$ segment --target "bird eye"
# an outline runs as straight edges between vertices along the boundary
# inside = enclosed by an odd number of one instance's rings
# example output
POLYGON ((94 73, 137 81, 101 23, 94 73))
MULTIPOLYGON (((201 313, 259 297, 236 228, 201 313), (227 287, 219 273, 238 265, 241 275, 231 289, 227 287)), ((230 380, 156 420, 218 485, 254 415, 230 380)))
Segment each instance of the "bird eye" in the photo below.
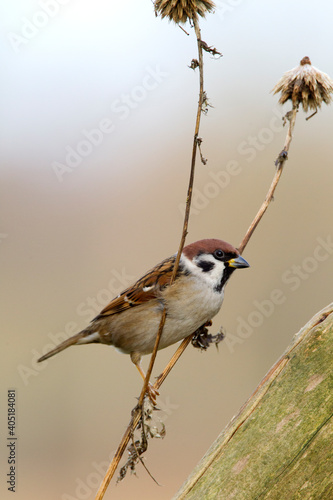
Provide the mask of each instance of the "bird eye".
POLYGON ((224 252, 220 249, 216 249, 218 250, 215 250, 214 255, 217 259, 221 260, 224 256, 224 252))

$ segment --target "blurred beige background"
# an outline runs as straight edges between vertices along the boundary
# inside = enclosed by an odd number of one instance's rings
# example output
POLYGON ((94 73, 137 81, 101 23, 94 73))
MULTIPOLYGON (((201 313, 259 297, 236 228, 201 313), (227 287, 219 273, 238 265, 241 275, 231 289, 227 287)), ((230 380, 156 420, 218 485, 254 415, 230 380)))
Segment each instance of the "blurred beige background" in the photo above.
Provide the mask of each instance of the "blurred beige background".
MULTIPOLYGON (((197 99, 198 75, 187 67, 197 51, 194 36, 187 37, 179 28, 154 17, 151 1, 108 2, 103 0, 73 2, 17 1, 1 3, 1 56, 3 71, 1 97, 2 176, 0 241, 2 297, 1 436, 7 438, 6 389, 17 389, 18 477, 16 499, 80 500, 93 498, 106 463, 120 441, 142 383, 128 358, 104 346, 75 347, 39 366, 34 362, 55 340, 84 327, 109 299, 163 258, 175 252, 180 238, 197 99)), ((332 141, 333 107, 326 107, 307 123, 303 111, 299 113, 290 155, 274 201, 244 253, 252 268, 232 276, 221 313, 214 319, 213 333, 222 325, 234 337, 202 354, 190 346, 162 388, 160 402, 167 433, 164 441, 152 440, 145 462, 162 487, 155 485, 141 466, 137 466, 138 478, 129 475, 120 485, 111 484, 105 499, 170 499, 216 437, 249 396, 297 331, 318 311, 332 300, 333 240, 332 215, 332 141), (280 290, 280 303, 273 306, 271 293, 280 290)), ((203 155, 209 159, 205 167, 198 163, 188 241, 214 236, 238 245, 264 197, 274 173, 274 161, 283 146, 286 131, 282 129, 277 97, 268 93, 284 72, 297 65, 302 57, 309 56, 314 65, 333 77, 332 32, 333 5, 326 1, 217 1, 217 12, 201 23, 203 39, 224 54, 219 61, 205 55, 205 88, 213 106, 202 120, 203 155)), ((5 440, 1 440, 1 498, 12 498, 6 488, 7 456, 5 440)), ((156 376, 174 351, 173 347, 158 354, 156 376)))

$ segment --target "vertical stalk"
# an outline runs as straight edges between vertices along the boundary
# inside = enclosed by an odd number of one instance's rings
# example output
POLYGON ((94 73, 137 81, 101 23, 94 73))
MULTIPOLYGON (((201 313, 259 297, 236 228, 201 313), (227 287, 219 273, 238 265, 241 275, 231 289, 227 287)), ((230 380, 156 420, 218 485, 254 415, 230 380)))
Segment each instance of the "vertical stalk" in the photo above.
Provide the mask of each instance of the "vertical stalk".
POLYGON ((247 231, 241 243, 238 248, 239 252, 242 254, 246 246, 254 231, 267 209, 269 205, 273 198, 275 190, 282 174, 284 165, 288 157, 288 153, 291 142, 297 114, 298 110, 298 105, 293 105, 292 110, 286 114, 285 119, 289 120, 289 125, 283 149, 280 153, 276 161, 277 168, 272 182, 265 199, 247 231))
MULTIPOLYGON (((170 287, 176 278, 179 265, 181 254, 184 246, 187 233, 193 189, 198 141, 198 136, 202 111, 203 99, 204 94, 203 87, 204 83, 203 76, 203 56, 201 40, 201 34, 198 21, 195 17, 193 21, 194 28, 197 39, 197 43, 199 63, 199 72, 200 76, 199 85, 199 97, 197 111, 195 128, 193 140, 190 173, 188 188, 187 192, 186 205, 184 217, 183 228, 179 246, 170 283, 170 287)), ((142 405, 143 400, 148 386, 153 367, 156 357, 160 340, 163 330, 166 318, 166 311, 164 307, 162 314, 158 332, 146 376, 139 399, 139 405, 142 405)))
MULTIPOLYGON (((199 63, 199 96, 193 141, 190 172, 183 226, 182 233, 171 279, 170 285, 173 283, 176 277, 182 252, 187 234, 193 189, 198 141, 198 136, 200 124, 204 94, 203 85, 204 85, 203 72, 203 56, 201 36, 198 20, 194 17, 193 24, 197 40, 198 55, 199 63)), ((166 309, 164 308, 162 314, 158 332, 146 375, 140 395, 138 404, 132 412, 132 417, 130 422, 116 452, 103 480, 96 495, 95 500, 102 500, 110 482, 126 449, 135 429, 140 421, 142 413, 142 405, 147 389, 157 353, 159 344, 166 318, 166 309)), ((172 360, 168 365, 168 371, 163 372, 163 376, 156 382, 155 387, 160 387, 167 375, 189 343, 191 335, 182 342, 172 360)))

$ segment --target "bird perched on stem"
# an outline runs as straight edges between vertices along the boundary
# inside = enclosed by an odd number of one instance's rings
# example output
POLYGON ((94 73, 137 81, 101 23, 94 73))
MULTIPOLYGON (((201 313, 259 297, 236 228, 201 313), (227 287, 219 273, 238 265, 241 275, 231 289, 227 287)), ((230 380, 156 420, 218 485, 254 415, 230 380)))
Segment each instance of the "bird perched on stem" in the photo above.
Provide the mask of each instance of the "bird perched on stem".
MULTIPOLYGON (((235 269, 249 267, 247 261, 239 254, 238 250, 228 243, 217 239, 206 239, 184 246, 175 280, 170 286, 176 254, 158 264, 135 283, 112 300, 91 322, 89 326, 65 341, 43 356, 38 361, 43 361, 72 345, 81 345, 93 343, 112 345, 120 351, 131 356, 131 358, 144 380, 145 376, 140 364, 142 355, 152 353, 161 318, 162 311, 166 307, 166 319, 158 349, 166 348, 190 335, 213 318, 220 310, 223 300, 226 283, 235 269)), ((148 391, 154 400, 150 385, 148 391)))

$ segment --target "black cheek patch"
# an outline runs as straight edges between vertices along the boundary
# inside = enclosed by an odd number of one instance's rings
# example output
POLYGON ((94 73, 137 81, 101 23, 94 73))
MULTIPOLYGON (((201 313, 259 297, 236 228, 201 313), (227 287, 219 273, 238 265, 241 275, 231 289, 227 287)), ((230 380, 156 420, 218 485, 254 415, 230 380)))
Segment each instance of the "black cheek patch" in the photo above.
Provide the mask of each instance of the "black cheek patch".
POLYGON ((203 272, 208 272, 212 270, 215 266, 215 263, 209 261, 203 260, 197 262, 197 266, 202 269, 203 272))

